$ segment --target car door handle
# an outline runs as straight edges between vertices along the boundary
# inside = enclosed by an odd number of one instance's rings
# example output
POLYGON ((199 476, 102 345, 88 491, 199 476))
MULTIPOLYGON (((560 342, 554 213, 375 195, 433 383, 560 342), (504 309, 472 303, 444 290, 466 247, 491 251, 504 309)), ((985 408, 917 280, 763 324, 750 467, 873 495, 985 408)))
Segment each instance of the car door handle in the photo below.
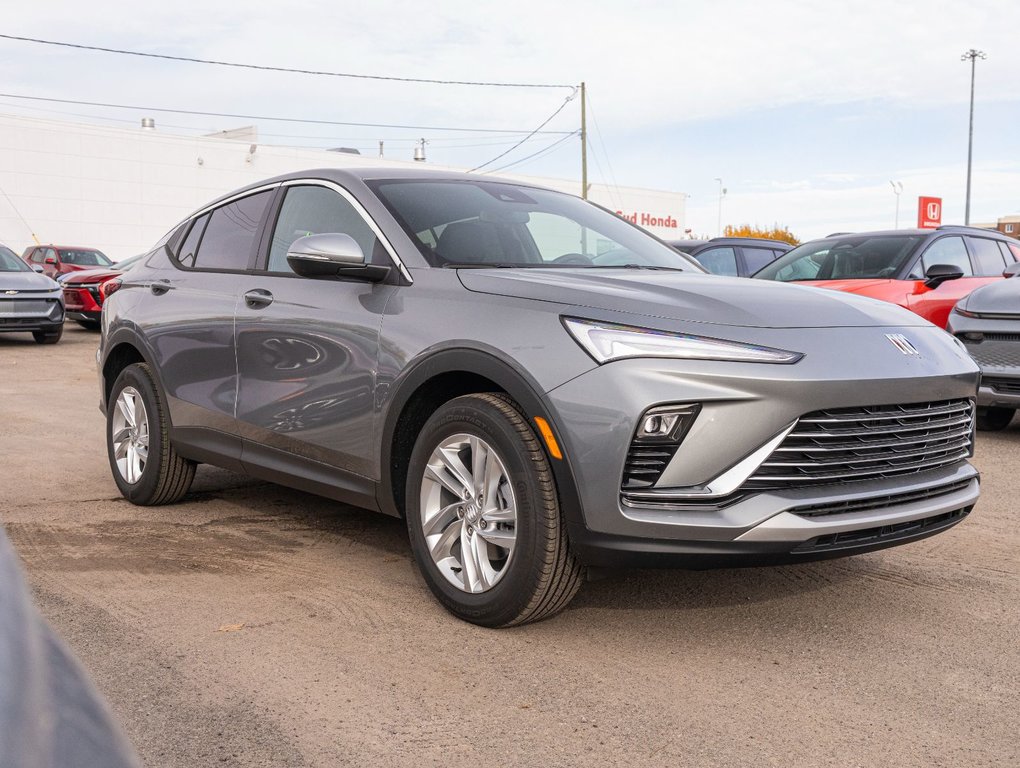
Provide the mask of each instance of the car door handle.
POLYGON ((244 293, 244 299, 247 307, 251 309, 258 309, 263 308, 269 305, 273 302, 274 298, 271 292, 263 289, 254 289, 244 293))
POLYGON ((171 282, 167 279, 159 279, 150 284, 150 289, 153 294, 158 296, 166 294, 171 288, 171 282))

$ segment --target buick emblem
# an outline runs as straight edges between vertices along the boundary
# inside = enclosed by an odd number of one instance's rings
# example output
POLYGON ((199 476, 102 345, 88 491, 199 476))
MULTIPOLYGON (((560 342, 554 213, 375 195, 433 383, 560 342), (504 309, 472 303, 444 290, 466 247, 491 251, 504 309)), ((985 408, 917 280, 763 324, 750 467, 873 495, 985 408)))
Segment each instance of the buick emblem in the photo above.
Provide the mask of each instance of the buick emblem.
POLYGON ((886 337, 902 354, 910 356, 921 356, 919 351, 903 334, 886 334, 886 337))

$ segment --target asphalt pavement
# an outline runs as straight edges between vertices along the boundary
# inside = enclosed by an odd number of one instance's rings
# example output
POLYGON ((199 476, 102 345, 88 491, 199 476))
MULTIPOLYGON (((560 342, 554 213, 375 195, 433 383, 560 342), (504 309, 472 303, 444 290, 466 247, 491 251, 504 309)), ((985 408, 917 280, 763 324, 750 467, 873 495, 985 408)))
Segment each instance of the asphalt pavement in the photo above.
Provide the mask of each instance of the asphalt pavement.
POLYGON ((69 323, 59 345, 37 346, 28 335, 0 335, 0 517, 22 560, 39 608, 88 669, 148 767, 220 766, 953 766, 1020 766, 1020 420, 1003 434, 980 433, 975 462, 983 474, 983 495, 974 513, 956 528, 928 540, 858 557, 798 566, 706 572, 641 571, 586 584, 566 612, 546 622, 510 630, 487 630, 456 621, 435 602, 414 567, 403 522, 210 467, 200 467, 192 492, 178 505, 142 509, 122 500, 109 474, 94 358, 98 336, 69 323))

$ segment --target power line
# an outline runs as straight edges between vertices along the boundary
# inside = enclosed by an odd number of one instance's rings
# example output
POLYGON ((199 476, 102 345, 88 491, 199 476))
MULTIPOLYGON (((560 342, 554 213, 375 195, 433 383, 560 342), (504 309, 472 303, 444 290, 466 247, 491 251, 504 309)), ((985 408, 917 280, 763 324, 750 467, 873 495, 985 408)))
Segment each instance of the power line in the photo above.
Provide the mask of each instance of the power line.
POLYGON ((561 84, 467 81, 346 73, 230 62, 172 55, 151 53, 49 40, 4 34, 0 34, 0 38, 15 41, 115 54, 235 68, 354 79, 449 85, 476 86, 510 88, 561 88, 576 89, 573 85, 561 84))
POLYGON ((551 144, 536 152, 522 158, 486 172, 489 173, 495 173, 523 163, 529 160, 534 159, 547 153, 552 151, 556 147, 571 137, 579 135, 580 131, 578 130, 566 136, 561 137, 551 144))
POLYGON ((569 134, 569 131, 540 131, 574 96, 569 97, 552 116, 535 130, 530 132, 518 129, 495 129, 389 124, 333 121, 317 119, 295 118, 224 113, 203 111, 151 107, 65 99, 50 98, 4 93, 0 93, 0 98, 7 98, 119 109, 128 109, 141 111, 231 118, 232 119, 257 120, 326 125, 441 131, 506 134, 507 133, 522 134, 527 133, 527 137, 520 143, 537 134, 560 135, 569 134))
POLYGON ((554 112, 533 131, 511 147, 488 161, 469 170, 469 172, 477 171, 505 156, 523 144, 538 133, 553 119, 558 115, 575 96, 572 92, 554 112))

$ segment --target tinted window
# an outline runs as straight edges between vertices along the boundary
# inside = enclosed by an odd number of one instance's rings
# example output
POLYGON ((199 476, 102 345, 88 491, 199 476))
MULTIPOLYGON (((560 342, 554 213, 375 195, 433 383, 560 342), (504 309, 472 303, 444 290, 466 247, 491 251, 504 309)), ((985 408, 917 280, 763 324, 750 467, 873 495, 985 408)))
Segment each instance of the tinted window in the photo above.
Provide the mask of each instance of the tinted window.
POLYGON ((212 212, 198 248, 198 252, 194 260, 195 266, 201 269, 243 270, 248 268, 262 217, 272 192, 268 190, 235 201, 217 208, 212 212))
POLYGON ((912 273, 917 279, 921 279, 930 267, 937 264, 955 266, 959 267, 963 272, 964 276, 972 276, 973 272, 962 236, 940 238, 930 245, 921 257, 919 274, 916 265, 912 273))
POLYGON ((780 253, 769 249, 743 247, 743 253, 747 268, 749 274, 753 274, 773 261, 780 253))
POLYGON ((32 253, 31 258, 32 263, 43 263, 45 257, 45 253, 44 249, 35 249, 32 253))
POLYGON ((910 257, 920 239, 917 235, 889 235, 883 236, 855 235, 809 242, 795 248, 762 269, 755 277, 784 281, 850 279, 871 279, 894 278, 910 257))
POLYGON ((977 269, 976 274, 983 276, 1000 276, 1006 265, 997 241, 988 239, 971 237, 969 238, 977 269))
POLYGON ((29 268, 25 262, 21 259, 12 251, 4 246, 0 246, 0 271, 6 272, 21 271, 27 271, 29 268))
POLYGON ((60 249, 60 260, 64 263, 73 264, 77 266, 91 266, 95 267, 104 266, 110 266, 112 263, 109 258, 102 253, 96 250, 86 249, 60 249))
POLYGON ((211 215, 207 214, 195 220, 178 254, 178 260, 183 266, 191 268, 196 265, 195 261, 199 245, 206 226, 211 215))
POLYGON ((695 257, 708 271, 714 274, 733 276, 738 275, 735 249, 731 247, 716 247, 707 249, 699 253, 695 257))
POLYGON ((310 185, 293 187, 288 189, 274 229, 267 269, 277 272, 291 272, 286 253, 295 240, 307 235, 329 233, 345 233, 356 240, 369 262, 385 260, 385 251, 377 253, 382 247, 375 234, 367 222, 347 199, 331 189, 319 186, 310 185))

